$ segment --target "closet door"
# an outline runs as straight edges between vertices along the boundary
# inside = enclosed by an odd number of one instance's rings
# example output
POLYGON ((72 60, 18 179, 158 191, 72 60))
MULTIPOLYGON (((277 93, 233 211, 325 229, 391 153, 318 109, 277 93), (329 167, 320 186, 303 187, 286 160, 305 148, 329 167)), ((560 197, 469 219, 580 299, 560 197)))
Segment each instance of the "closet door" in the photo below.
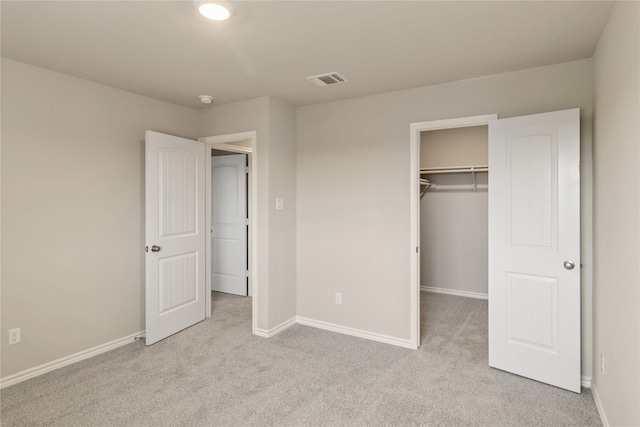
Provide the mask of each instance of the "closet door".
POLYGON ((489 128, 489 365, 516 374, 580 393, 580 191, 579 158, 580 154, 579 109, 569 110, 491 121, 489 128))

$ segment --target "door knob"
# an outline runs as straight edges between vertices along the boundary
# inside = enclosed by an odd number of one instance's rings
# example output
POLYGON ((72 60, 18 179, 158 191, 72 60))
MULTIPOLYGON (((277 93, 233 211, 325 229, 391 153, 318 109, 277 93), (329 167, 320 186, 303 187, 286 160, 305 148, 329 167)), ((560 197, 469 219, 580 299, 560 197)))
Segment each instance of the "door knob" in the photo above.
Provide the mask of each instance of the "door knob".
MULTIPOLYGON (((161 248, 159 246, 155 245, 154 244, 151 248, 151 251, 154 252, 159 252, 161 248)), ((566 268, 566 264, 565 262, 565 266, 566 268)))
MULTIPOLYGON (((572 261, 568 260, 564 262, 564 268, 568 270, 572 270, 575 266, 575 263, 572 261)), ((152 249, 153 251, 153 248, 152 249)))

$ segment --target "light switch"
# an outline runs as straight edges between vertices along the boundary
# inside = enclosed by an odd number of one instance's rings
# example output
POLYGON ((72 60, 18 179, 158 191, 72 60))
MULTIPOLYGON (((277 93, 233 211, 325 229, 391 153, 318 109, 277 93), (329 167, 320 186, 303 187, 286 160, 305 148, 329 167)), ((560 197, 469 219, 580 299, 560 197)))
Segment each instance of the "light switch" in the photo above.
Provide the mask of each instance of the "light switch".
POLYGON ((284 198, 276 198, 276 210, 284 210, 284 198))

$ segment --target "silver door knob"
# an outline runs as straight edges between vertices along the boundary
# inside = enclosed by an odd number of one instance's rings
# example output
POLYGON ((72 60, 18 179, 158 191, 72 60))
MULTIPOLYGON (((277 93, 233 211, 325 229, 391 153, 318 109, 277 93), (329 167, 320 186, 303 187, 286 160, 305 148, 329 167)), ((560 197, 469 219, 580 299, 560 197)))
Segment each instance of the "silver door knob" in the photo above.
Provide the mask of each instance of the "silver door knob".
POLYGON ((568 270, 572 270, 575 266, 575 263, 572 261, 567 260, 567 261, 564 262, 564 268, 568 270))
MULTIPOLYGON (((154 244, 151 248, 151 251, 154 252, 159 252, 161 248, 159 246, 155 245, 154 244)), ((565 265, 566 267, 566 262, 565 265)))

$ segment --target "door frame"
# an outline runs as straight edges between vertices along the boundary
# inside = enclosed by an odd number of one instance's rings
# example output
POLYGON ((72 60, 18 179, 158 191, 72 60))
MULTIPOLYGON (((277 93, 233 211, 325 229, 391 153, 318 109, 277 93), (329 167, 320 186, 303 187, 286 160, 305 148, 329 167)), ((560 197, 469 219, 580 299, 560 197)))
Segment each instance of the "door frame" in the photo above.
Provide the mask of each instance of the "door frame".
POLYGON ((417 349, 420 345, 420 183, 420 150, 421 132, 426 131, 488 125, 490 121, 498 119, 498 113, 492 114, 410 123, 410 183, 409 187, 410 195, 410 245, 409 250, 410 262, 410 342, 413 348, 417 349))
MULTIPOLYGON (((209 153, 206 157, 205 174, 205 190, 206 194, 205 205, 206 226, 209 231, 205 251, 206 293, 211 296, 211 249, 210 231, 212 226, 211 214, 212 210, 212 192, 211 149, 220 149, 226 151, 248 154, 250 175, 249 179, 248 194, 249 227, 248 244, 249 258, 248 262, 249 274, 249 294, 252 298, 252 334, 257 330, 257 315, 259 294, 257 266, 258 231, 257 227, 258 209, 258 165, 257 134, 256 130, 237 133, 197 138, 204 143, 209 153), (229 143, 251 140, 251 148, 237 146, 229 143)), ((206 317, 211 317, 211 297, 206 299, 206 317)))

